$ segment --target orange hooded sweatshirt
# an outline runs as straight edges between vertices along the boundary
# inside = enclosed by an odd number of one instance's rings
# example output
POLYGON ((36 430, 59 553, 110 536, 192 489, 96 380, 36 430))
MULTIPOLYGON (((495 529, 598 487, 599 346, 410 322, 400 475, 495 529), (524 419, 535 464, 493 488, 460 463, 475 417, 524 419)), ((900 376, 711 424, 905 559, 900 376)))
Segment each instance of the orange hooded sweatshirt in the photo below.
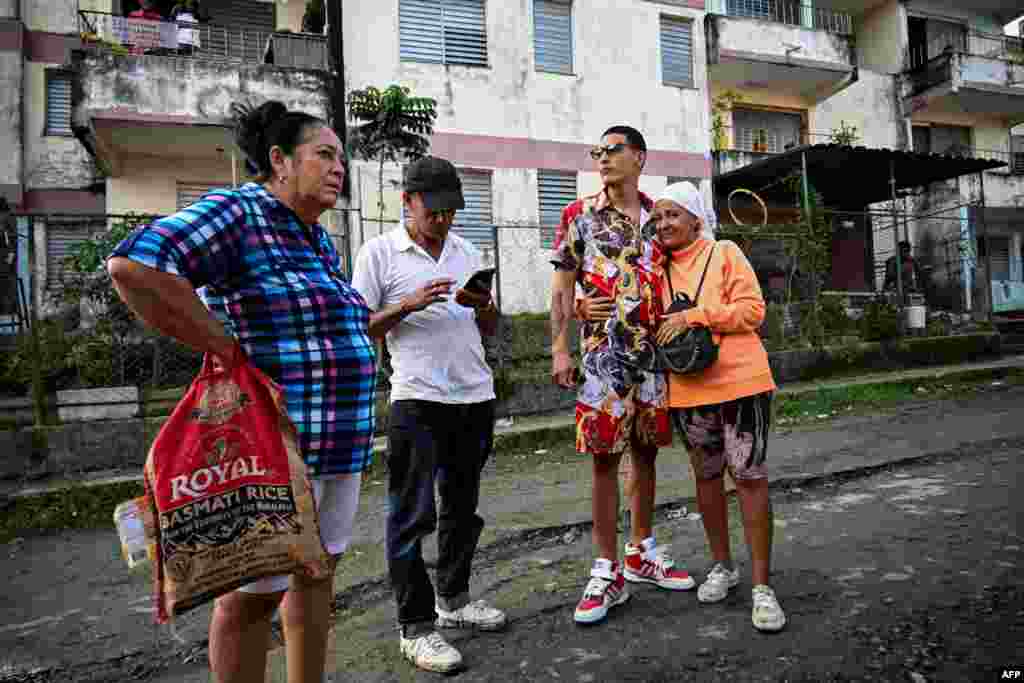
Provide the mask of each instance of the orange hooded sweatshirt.
MULTIPOLYGON (((722 403, 776 389, 765 349, 757 332, 765 317, 765 304, 757 278, 747 258, 735 243, 725 240, 718 242, 701 237, 687 247, 671 254, 663 277, 671 277, 671 285, 676 293, 684 292, 693 298, 712 247, 714 252, 696 307, 686 312, 686 320, 691 325, 703 325, 709 327, 719 345, 719 354, 715 363, 702 372, 690 375, 669 374, 669 407, 682 408, 722 403)), ((669 286, 663 282, 663 302, 666 308, 670 302, 669 286)))

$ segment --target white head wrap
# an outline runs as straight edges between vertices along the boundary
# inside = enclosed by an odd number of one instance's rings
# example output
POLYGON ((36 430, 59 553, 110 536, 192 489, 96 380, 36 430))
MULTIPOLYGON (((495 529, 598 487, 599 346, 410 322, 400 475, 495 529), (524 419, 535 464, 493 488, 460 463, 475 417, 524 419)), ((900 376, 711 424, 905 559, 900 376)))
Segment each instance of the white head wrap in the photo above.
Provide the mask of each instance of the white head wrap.
POLYGON ((682 181, 668 186, 658 195, 655 201, 664 200, 671 200, 701 220, 702 225, 701 236, 707 239, 714 239, 714 235, 717 228, 717 219, 712 208, 708 206, 700 190, 692 183, 688 181, 682 181))

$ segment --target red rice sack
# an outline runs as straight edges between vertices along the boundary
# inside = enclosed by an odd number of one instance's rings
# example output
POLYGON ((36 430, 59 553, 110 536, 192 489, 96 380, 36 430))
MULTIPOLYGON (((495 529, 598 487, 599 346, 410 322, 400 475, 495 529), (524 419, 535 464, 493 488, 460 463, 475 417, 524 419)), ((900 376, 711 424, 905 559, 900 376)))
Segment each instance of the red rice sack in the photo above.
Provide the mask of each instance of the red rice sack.
POLYGON ((229 369, 213 363, 208 354, 200 373, 157 436, 149 452, 144 476, 154 521, 156 556, 153 578, 157 605, 157 620, 162 623, 216 597, 262 577, 299 572, 316 579, 327 576, 329 558, 321 542, 312 489, 297 447, 296 430, 285 412, 281 388, 245 360, 239 348, 229 369))

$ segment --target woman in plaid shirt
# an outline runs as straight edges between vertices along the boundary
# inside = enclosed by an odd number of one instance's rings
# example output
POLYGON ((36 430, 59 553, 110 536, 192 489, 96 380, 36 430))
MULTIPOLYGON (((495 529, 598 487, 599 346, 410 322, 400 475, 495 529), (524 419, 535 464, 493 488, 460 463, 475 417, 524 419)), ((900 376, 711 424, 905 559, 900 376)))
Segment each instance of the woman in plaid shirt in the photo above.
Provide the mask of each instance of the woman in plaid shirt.
MULTIPOLYGON (((336 203, 345 175, 342 146, 333 130, 322 121, 305 113, 288 111, 280 102, 268 102, 254 110, 238 107, 237 141, 256 180, 234 190, 212 191, 195 204, 137 230, 116 248, 107 265, 121 298, 149 325, 203 352, 229 359, 238 343, 252 363, 282 386, 314 487, 325 548, 336 560, 349 544, 359 494, 360 474, 370 462, 374 427, 375 349, 368 335, 369 310, 362 298, 343 277, 338 254, 317 219, 336 203)), ((315 581, 295 575, 266 578, 217 599, 210 627, 210 666, 217 682, 263 681, 272 614, 281 603, 290 683, 322 681, 333 586, 332 579, 315 581)))

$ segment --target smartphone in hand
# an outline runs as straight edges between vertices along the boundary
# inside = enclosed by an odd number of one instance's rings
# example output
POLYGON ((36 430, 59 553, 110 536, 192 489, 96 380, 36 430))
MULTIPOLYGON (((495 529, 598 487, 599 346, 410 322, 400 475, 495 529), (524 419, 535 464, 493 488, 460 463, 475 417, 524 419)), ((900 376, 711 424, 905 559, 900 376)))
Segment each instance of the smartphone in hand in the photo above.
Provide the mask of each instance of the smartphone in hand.
POLYGON ((489 267, 480 270, 473 274, 463 288, 469 291, 480 294, 489 294, 491 290, 494 275, 497 270, 493 267, 489 267))

